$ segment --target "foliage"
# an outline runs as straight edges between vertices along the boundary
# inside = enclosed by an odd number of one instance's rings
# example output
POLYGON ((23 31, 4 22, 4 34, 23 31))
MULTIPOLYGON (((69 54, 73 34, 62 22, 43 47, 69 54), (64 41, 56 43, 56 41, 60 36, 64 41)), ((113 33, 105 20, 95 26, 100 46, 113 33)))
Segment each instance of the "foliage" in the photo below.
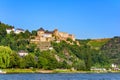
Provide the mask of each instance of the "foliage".
POLYGON ((47 68, 48 60, 46 58, 39 56, 38 61, 38 68, 47 69, 48 67, 47 68))
POLYGON ((56 69, 58 65, 58 63, 54 56, 53 55, 53 54, 48 51, 43 51, 40 55, 39 59, 38 60, 38 65, 42 64, 41 65, 41 68, 48 69, 56 69), (41 59, 41 60, 40 61, 40 59, 41 59), (44 64, 44 62, 45 62, 45 63, 44 64), (46 65, 46 66, 45 67, 45 65, 46 65))
POLYGON ((35 67, 36 67, 37 63, 36 62, 35 56, 32 54, 30 54, 24 57, 26 66, 26 68, 35 67))
POLYGON ((18 68, 20 63, 20 56, 17 54, 16 53, 12 53, 10 56, 10 63, 9 67, 12 68, 18 68))
POLYGON ((0 68, 5 68, 9 67, 10 63, 10 54, 12 54, 12 50, 8 47, 0 46, 0 68))
POLYGON ((101 51, 101 53, 105 55, 109 60, 110 62, 116 64, 120 65, 120 61, 119 63, 120 57, 120 37, 115 37, 113 38, 106 43, 106 44, 102 46, 101 51))
POLYGON ((111 39, 94 39, 96 40, 92 40, 87 43, 88 45, 95 49, 99 49, 106 43, 111 39))

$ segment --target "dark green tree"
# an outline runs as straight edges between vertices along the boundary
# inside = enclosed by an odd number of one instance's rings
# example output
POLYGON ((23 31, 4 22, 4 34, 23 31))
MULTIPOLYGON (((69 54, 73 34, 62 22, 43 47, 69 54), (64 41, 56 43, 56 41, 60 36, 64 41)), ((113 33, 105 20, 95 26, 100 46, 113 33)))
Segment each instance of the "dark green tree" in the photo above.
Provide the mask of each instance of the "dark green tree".
POLYGON ((37 62, 35 56, 32 54, 28 54, 28 55, 24 57, 26 64, 26 68, 35 67, 36 67, 37 62))
POLYGON ((46 58, 42 57, 39 56, 38 61, 38 68, 45 69, 49 68, 48 67, 48 60, 46 58))
POLYGON ((10 55, 11 55, 13 51, 8 47, 0 46, 0 68, 5 68, 9 67, 10 63, 10 55))
POLYGON ((89 71, 90 71, 92 62, 91 59, 91 50, 89 46, 85 45, 84 55, 84 59, 86 67, 86 70, 89 71))
POLYGON ((10 63, 9 67, 12 68, 19 68, 20 66, 19 67, 20 61, 20 56, 18 54, 14 53, 13 52, 10 56, 10 63))
POLYGON ((37 31, 33 30, 32 32, 32 36, 36 36, 37 35, 37 31))

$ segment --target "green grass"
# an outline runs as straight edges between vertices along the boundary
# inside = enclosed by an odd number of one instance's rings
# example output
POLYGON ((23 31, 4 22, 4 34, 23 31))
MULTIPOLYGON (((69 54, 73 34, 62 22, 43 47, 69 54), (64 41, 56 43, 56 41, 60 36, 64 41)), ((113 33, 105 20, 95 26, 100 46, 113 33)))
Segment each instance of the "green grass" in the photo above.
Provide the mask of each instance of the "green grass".
POLYGON ((31 73, 36 72, 32 69, 1 69, 7 73, 31 73))
MULTIPOLYGON (((99 71, 80 71, 68 69, 59 69, 51 70, 47 70, 35 69, 36 70, 32 69, 1 69, 7 73, 98 73, 98 72, 99 71)), ((114 73, 115 72, 120 72, 120 71, 110 71, 114 73)), ((99 72, 99 73, 107 73, 109 71, 105 72, 99 72)))
POLYGON ((89 44, 92 48, 99 49, 107 42, 110 40, 108 39, 95 39, 97 40, 92 40, 88 42, 88 46, 89 44))

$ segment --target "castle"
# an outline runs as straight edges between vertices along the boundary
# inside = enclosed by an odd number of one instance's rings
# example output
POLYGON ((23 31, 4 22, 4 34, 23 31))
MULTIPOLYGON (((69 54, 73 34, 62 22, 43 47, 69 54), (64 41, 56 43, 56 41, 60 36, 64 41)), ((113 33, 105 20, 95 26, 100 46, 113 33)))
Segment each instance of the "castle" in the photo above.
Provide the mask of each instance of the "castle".
POLYGON ((37 30, 37 36, 35 36, 35 39, 31 39, 31 42, 37 43, 41 42, 45 42, 56 41, 60 41, 64 40, 65 41, 69 38, 74 41, 75 41, 75 39, 74 35, 63 32, 59 32, 56 28, 54 31, 43 30, 45 29, 41 28, 37 30))
POLYGON ((46 50, 51 49, 51 43, 49 42, 54 41, 59 42, 63 40, 66 41, 67 41, 68 38, 74 41, 75 41, 75 38, 73 34, 69 34, 65 32, 60 32, 56 29, 52 31, 45 30, 42 28, 41 28, 37 30, 37 36, 35 36, 34 39, 31 39, 32 44, 33 43, 39 44, 39 48, 42 50, 46 50))

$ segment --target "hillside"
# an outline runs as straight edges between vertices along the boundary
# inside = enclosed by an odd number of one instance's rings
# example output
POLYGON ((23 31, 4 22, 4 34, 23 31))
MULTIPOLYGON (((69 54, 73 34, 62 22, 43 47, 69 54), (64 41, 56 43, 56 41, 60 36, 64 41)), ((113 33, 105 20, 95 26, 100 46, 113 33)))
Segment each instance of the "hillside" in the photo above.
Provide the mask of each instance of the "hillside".
POLYGON ((81 46, 84 45, 88 45, 92 48, 98 50, 111 39, 109 38, 106 38, 102 39, 90 39, 82 40, 78 40, 81 46))
MULTIPOLYGON (((51 46, 55 49, 49 50, 47 50, 43 51, 38 48, 38 44, 35 44, 30 42, 31 36, 36 36, 36 31, 29 32, 28 30, 25 30, 24 33, 22 32, 18 34, 18 33, 11 32, 8 34, 7 35, 6 29, 8 28, 12 28, 12 26, 4 24, 5 23, 0 23, 0 40, 1 52, 0 54, 2 54, 2 50, 4 53, 4 47, 7 50, 7 48, 11 50, 12 50, 12 54, 6 55, 0 55, 1 58, 6 56, 7 57, 8 55, 8 59, 6 57, 5 60, 6 60, 10 61, 9 62, 8 66, 5 65, 7 63, 3 64, 4 63, 4 58, 1 60, 0 65, 4 65, 5 66, 0 66, 0 68, 27 68, 31 67, 43 69, 57 69, 55 68, 64 69, 69 69, 74 68, 80 70, 85 70, 85 64, 84 60, 79 58, 77 53, 79 53, 78 51, 75 53, 73 53, 72 48, 75 52, 73 45, 74 47, 80 49, 78 48, 80 47, 75 45, 77 44, 71 45, 65 41, 61 41, 60 43, 56 43, 56 41, 50 42, 52 43, 51 46), (17 53, 21 51, 23 52, 27 52, 29 54, 26 56, 22 56, 22 57, 17 53)), ((71 43, 75 43, 74 41, 71 43)), ((7 52, 6 53, 3 54, 7 54, 7 52)))
POLYGON ((120 37, 115 37, 113 38, 106 43, 106 44, 101 47, 101 52, 107 56, 110 60, 112 63, 120 64, 119 59, 120 61, 120 37))
MULTIPOLYGON (((77 39, 75 40, 71 38, 66 38, 61 40, 59 39, 54 38, 49 40, 50 39, 46 39, 49 41, 51 49, 43 50, 40 49, 42 48, 39 48, 40 42, 39 37, 37 34, 37 30, 31 31, 27 30, 17 33, 15 33, 12 31, 8 33, 7 33, 6 29, 9 28, 13 28, 13 26, 7 25, 3 23, 0 22, 0 64, 0 68, 30 68, 49 69, 47 70, 54 69, 67 69, 86 70, 90 70, 91 67, 105 67, 109 68, 111 63, 115 63, 119 64, 120 56, 120 37, 109 38, 103 39, 91 39, 81 40, 77 39), (31 43, 31 39, 32 39, 36 40, 39 44, 33 43, 31 43), (26 54, 22 56, 20 56, 19 52, 23 52, 26 54), (36 39, 33 38, 36 37, 36 39)), ((45 45, 41 44, 42 45, 46 47, 48 47, 48 45, 45 45)), ((53 36, 51 35, 50 35, 48 36, 53 36)))
POLYGON ((99 49, 111 39, 106 38, 104 39, 96 39, 92 40, 87 43, 88 45, 95 49, 99 49))

